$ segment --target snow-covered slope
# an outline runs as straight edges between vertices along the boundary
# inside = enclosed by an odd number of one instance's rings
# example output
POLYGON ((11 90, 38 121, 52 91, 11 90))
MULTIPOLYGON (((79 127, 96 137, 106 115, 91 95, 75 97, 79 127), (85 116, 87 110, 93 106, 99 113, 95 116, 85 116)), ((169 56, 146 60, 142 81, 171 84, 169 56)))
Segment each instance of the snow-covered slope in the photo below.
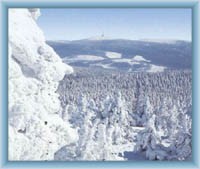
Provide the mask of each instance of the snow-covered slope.
POLYGON ((150 60, 145 59, 143 56, 138 55, 132 56, 134 57, 128 58, 122 57, 122 55, 121 53, 113 52, 105 52, 105 56, 89 55, 79 55, 72 57, 67 57, 63 58, 63 62, 64 62, 73 66, 80 67, 80 68, 85 67, 100 68, 107 70, 116 70, 121 71, 121 70, 125 71, 134 72, 151 72, 153 73, 158 72, 162 72, 166 70, 168 68, 163 66, 153 64, 150 60))
POLYGON ((160 43, 163 44, 161 43, 169 44, 173 44, 177 43, 177 40, 167 39, 141 39, 141 41, 146 42, 160 43))
POLYGON ((96 36, 90 37, 87 39, 85 40, 96 41, 108 40, 112 40, 112 38, 110 37, 104 36, 103 34, 100 36, 96 36))
POLYGON ((45 43, 45 39, 43 33, 37 25, 36 20, 40 13, 38 9, 9 9, 9 160, 53 160, 55 152, 61 147, 76 141, 77 137, 76 131, 60 118, 59 113, 62 111, 56 90, 57 90, 58 82, 63 79, 63 78, 66 73, 73 73, 73 68, 63 63, 58 55, 54 51, 52 48, 45 43))
POLYGON ((122 56, 122 54, 120 53, 115 52, 111 52, 107 51, 108 52, 105 52, 107 57, 113 59, 117 58, 121 58, 122 56))
POLYGON ((163 72, 166 68, 162 66, 152 65, 150 65, 150 69, 146 72, 153 72, 151 73, 156 72, 163 72))
POLYGON ((138 61, 138 62, 142 61, 146 62, 150 62, 150 61, 145 59, 143 56, 137 55, 135 57, 134 55, 133 61, 138 61))
POLYGON ((166 70, 173 69, 179 70, 186 69, 191 69, 192 52, 192 46, 191 42, 184 41, 158 40, 138 40, 116 39, 106 39, 101 37, 97 40, 85 39, 73 41, 69 41, 65 43, 61 43, 53 41, 48 41, 47 43, 54 48, 57 53, 63 58, 72 59, 79 55, 85 55, 100 56, 104 58, 104 60, 100 60, 95 63, 93 61, 85 63, 75 62, 65 62, 73 66, 79 67, 87 67, 92 66, 93 68, 97 65, 103 65, 100 67, 107 67, 108 63, 111 67, 113 67, 118 70, 125 70, 140 71, 142 68, 144 72, 149 69, 150 65, 148 66, 143 64, 131 66, 130 64, 123 61, 123 63, 115 63, 113 59, 133 59, 133 61, 139 61, 141 64, 142 60, 148 64, 148 60, 152 64, 158 66, 162 66, 166 68, 166 70))
POLYGON ((71 57, 70 59, 66 58, 62 59, 65 61, 69 61, 67 62, 74 61, 95 61, 104 60, 104 58, 99 56, 91 55, 79 55, 75 57, 72 59, 71 57))

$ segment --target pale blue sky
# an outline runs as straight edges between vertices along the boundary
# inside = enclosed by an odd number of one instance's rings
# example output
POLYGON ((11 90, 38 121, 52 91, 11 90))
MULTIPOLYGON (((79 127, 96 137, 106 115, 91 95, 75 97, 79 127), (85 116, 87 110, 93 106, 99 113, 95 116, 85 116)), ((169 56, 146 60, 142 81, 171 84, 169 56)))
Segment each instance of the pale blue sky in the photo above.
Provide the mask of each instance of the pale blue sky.
POLYGON ((105 36, 112 38, 133 39, 171 39, 184 40, 191 41, 192 22, 191 13, 191 9, 183 8, 177 8, 170 9, 164 8, 160 9, 144 8, 107 8, 84 8, 80 9, 64 8, 57 8, 50 9, 46 8, 41 10, 41 15, 37 22, 44 32, 46 39, 51 40, 72 40, 83 39, 101 35, 104 31, 105 36))

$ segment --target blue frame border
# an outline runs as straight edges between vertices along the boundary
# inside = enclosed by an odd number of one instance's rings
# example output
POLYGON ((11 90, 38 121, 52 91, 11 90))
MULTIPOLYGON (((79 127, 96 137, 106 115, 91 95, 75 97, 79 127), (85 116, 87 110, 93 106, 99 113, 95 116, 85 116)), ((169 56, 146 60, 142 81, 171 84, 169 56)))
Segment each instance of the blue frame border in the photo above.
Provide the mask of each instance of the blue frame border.
POLYGON ((198 104, 200 93, 199 87, 200 85, 200 79, 199 75, 200 69, 200 48, 199 50, 200 42, 199 44, 200 36, 199 32, 200 30, 200 0, 176 0, 172 1, 162 0, 140 0, 110 1, 112 0, 104 1, 63 1, 65 0, 57 1, 56 0, 50 1, 17 1, 11 0, 13 1, 6 1, 0 2, 1 22, 1 34, 0 32, 1 42, 0 50, 1 54, 1 67, 0 65, 1 72, 0 77, 1 81, 1 85, 0 92, 2 97, 0 99, 0 106, 1 110, 0 119, 0 139, 0 169, 3 168, 112 168, 122 168, 120 167, 129 168, 196 168, 200 168, 200 136, 199 131, 200 127, 199 123, 200 117, 199 113, 200 107, 198 104), (26 7, 55 8, 192 8, 192 27, 193 65, 192 75, 193 83, 193 91, 192 95, 193 103, 193 118, 192 129, 193 127, 192 143, 193 147, 192 148, 192 161, 186 161, 180 162, 174 161, 170 162, 162 161, 160 162, 156 161, 142 161, 135 162, 130 161, 124 162, 66 162, 50 161, 46 162, 32 161, 24 161, 26 162, 18 161, 8 161, 8 140, 7 142, 8 134, 8 66, 8 58, 7 60, 8 52, 8 8, 28 8, 26 7))

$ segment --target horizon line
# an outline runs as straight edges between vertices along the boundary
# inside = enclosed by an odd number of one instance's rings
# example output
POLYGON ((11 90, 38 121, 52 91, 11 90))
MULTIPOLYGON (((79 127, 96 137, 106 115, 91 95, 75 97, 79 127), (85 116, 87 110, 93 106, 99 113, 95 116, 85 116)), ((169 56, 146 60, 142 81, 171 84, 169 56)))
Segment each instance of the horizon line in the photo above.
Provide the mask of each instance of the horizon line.
POLYGON ((92 37, 90 37, 78 39, 46 39, 46 41, 74 41, 87 40, 96 41, 100 40, 98 41, 103 40, 101 41, 106 40, 123 40, 138 41, 142 41, 153 42, 157 42, 155 41, 159 42, 160 40, 160 42, 164 41, 162 42, 167 41, 165 42, 170 41, 179 41, 192 42, 192 40, 184 39, 176 39, 168 38, 170 39, 154 38, 156 39, 150 38, 135 39, 119 38, 121 37, 117 38, 108 37, 104 38, 94 39, 91 38, 95 38, 99 36, 94 37, 96 36, 92 37))

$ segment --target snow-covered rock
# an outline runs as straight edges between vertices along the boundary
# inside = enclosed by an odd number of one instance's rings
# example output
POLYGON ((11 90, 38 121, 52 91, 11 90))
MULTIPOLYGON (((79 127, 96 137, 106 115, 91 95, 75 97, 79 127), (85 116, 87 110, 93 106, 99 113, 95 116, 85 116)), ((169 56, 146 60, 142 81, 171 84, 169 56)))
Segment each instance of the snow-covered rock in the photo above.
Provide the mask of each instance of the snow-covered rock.
POLYGON ((45 38, 43 33, 37 25, 36 21, 40 13, 39 9, 13 9, 15 8, 9 10, 9 160, 53 160, 55 152, 62 147, 76 141, 77 137, 77 132, 73 129, 72 129, 68 123, 63 121, 58 115, 61 110, 60 102, 58 98, 59 95, 56 92, 59 81, 62 80, 66 73, 73 73, 73 68, 63 63, 59 56, 55 53, 53 49, 45 43, 45 38))

